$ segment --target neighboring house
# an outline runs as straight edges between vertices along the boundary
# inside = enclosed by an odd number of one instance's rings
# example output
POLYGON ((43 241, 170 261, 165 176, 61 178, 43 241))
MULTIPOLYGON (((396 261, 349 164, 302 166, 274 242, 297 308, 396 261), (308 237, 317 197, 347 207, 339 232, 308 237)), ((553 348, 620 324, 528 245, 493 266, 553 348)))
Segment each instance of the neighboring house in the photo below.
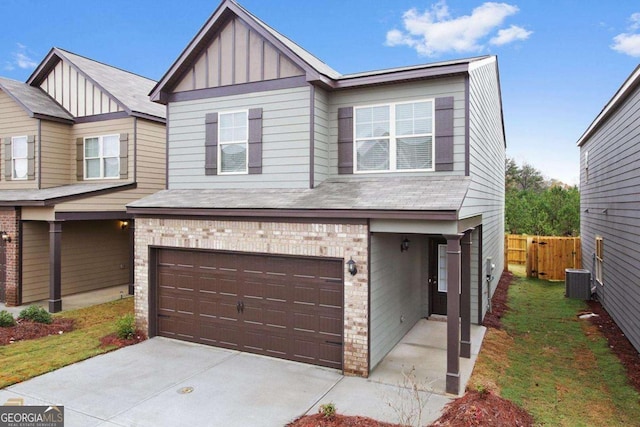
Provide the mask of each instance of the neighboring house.
POLYGON ((640 158, 640 65, 631 74, 579 139, 577 144, 580 148, 581 239, 582 243, 583 265, 590 270, 598 299, 636 349, 640 350, 640 168, 638 162, 640 158))
POLYGON ((128 284, 133 291, 133 223, 125 208, 127 203, 165 188, 165 153, 166 147, 165 108, 149 101, 147 94, 156 82, 59 49, 53 48, 25 84, 0 77, 0 137, 2 141, 0 169, 0 229, 3 237, 0 243, 0 300, 9 305, 20 305, 48 298, 50 312, 61 311, 63 295, 128 284))
POLYGON ((481 322, 503 266, 505 142, 497 61, 494 56, 346 75, 341 75, 232 1, 223 2, 150 94, 153 100, 168 106, 168 189, 128 205, 128 212, 136 216, 136 309, 138 324, 152 335, 159 335, 336 368, 348 374, 366 376, 419 319, 436 314, 449 315, 447 391, 459 392, 459 354, 470 357, 469 324, 481 322), (495 276, 485 268, 495 263, 495 276), (461 340, 457 312, 461 311, 461 340))

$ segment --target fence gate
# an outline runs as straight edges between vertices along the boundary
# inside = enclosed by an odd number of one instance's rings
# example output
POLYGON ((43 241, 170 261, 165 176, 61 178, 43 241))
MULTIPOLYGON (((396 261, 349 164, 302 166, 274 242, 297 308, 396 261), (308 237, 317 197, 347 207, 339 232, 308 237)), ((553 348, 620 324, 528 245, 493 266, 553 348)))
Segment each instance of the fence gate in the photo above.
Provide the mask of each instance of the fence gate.
POLYGON ((580 238, 568 237, 530 236, 528 242, 527 277, 535 277, 546 280, 565 280, 565 269, 570 268, 581 268, 581 251, 580 238))

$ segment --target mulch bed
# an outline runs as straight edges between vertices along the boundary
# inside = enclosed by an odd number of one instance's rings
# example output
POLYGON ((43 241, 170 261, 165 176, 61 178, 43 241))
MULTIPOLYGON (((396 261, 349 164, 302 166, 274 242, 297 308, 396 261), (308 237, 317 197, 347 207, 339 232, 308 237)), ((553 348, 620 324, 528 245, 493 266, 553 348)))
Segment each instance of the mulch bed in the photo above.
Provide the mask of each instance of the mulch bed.
POLYGON ((486 313, 483 323, 483 326, 490 328, 501 329, 503 326, 501 322, 501 318, 509 308, 507 304, 507 295, 509 286, 513 280, 513 274, 508 271, 502 272, 502 274, 497 287, 491 300, 491 311, 486 313))
POLYGON ((311 415, 303 416, 286 425, 286 427, 400 427, 400 424, 393 424, 377 421, 370 418, 359 416, 346 416, 337 414, 330 417, 326 417, 322 414, 311 415))
POLYGON ((0 327, 0 345, 7 345, 19 341, 39 338, 50 335, 57 335, 72 331, 74 327, 74 319, 56 318, 49 324, 37 323, 19 319, 14 327, 0 327))
POLYGON ((640 391, 640 354, 633 346, 618 326, 603 307, 599 301, 587 301, 591 312, 598 315, 588 319, 593 325, 597 326, 607 340, 608 344, 612 351, 619 359, 625 368, 630 382, 639 393, 640 391))
POLYGON ((147 339, 146 335, 140 330, 136 330, 135 334, 132 338, 126 339, 122 339, 117 336, 117 333, 113 333, 101 338, 101 347, 105 347, 114 346, 119 348, 139 343, 147 339))

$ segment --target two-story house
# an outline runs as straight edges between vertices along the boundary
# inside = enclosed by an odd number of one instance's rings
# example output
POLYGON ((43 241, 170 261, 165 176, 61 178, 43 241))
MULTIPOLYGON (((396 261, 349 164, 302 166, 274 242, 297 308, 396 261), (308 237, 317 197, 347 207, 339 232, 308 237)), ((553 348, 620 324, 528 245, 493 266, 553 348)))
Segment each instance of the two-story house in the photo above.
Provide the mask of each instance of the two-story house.
POLYGON ((640 352, 640 227, 640 197, 638 190, 640 183, 640 168, 638 164, 640 157, 640 65, 631 73, 578 140, 577 144, 580 149, 580 218, 583 265, 591 271, 593 287, 600 302, 636 349, 640 352))
POLYGON ((25 83, 0 78, 0 135, 2 139, 0 169, 0 300, 9 305, 18 305, 48 299, 50 312, 62 310, 62 296, 113 286, 128 285, 133 292, 133 222, 125 207, 127 203, 165 188, 165 108, 150 101, 147 95, 156 82, 54 47, 25 83))
POLYGON ((420 318, 447 315, 447 392, 459 393, 459 356, 470 357, 469 325, 481 322, 503 266, 505 141, 497 60, 492 56, 345 75, 340 74, 230 0, 224 0, 153 90, 150 98, 168 108, 168 189, 127 205, 136 220, 136 321, 153 336, 157 335, 336 368, 347 374, 366 376, 420 318))

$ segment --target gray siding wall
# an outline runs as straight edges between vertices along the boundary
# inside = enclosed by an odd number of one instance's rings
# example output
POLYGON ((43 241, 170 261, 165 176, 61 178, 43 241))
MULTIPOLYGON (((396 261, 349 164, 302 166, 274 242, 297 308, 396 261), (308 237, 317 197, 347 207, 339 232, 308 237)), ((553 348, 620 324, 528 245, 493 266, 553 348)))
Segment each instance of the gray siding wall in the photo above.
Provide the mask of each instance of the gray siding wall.
MULTIPOLYGON (((314 122, 315 126, 314 133, 315 143, 314 158, 314 180, 316 185, 320 183, 326 179, 329 173, 329 148, 330 144, 329 125, 329 96, 327 92, 319 88, 315 88, 315 115, 314 122)), ((337 139, 332 143, 337 145, 337 139)))
POLYGON ((464 144, 465 122, 464 100, 465 94, 464 79, 460 77, 451 77, 428 81, 398 84, 347 90, 333 93, 329 109, 330 163, 329 173, 333 176, 338 176, 342 179, 360 179, 375 176, 408 176, 415 175, 424 176, 426 172, 410 173, 390 173, 386 172, 349 175, 338 175, 337 143, 338 135, 338 109, 342 107, 381 104, 392 102, 405 102, 413 100, 430 99, 450 96, 454 96, 454 170, 450 172, 427 172, 428 174, 449 175, 457 175, 464 174, 465 168, 465 148, 464 144))
POLYGON ((640 198, 638 191, 640 187, 640 88, 634 91, 581 147, 580 185, 581 199, 581 232, 583 267, 593 272, 593 259, 596 235, 603 238, 603 286, 597 288, 598 297, 607 311, 636 348, 640 351, 640 198), (588 151, 588 177, 586 170, 585 155, 588 151))
MULTIPOLYGON (((469 147, 471 184, 460 213, 460 218, 466 218, 482 214, 483 234, 483 258, 492 257, 492 261, 495 265, 494 277, 490 285, 490 296, 495 291, 503 268, 504 260, 504 194, 505 136, 503 131, 500 93, 497 70, 497 62, 492 58, 477 65, 471 64, 469 80, 469 147)), ((483 317, 488 307, 486 298, 483 302, 483 317)), ((485 261, 481 267, 485 269, 485 261)))
POLYGON ((308 87, 297 88, 172 103, 169 106, 169 189, 258 188, 307 188, 309 184, 309 173, 310 91, 308 87), (262 174, 252 175, 225 175, 205 176, 205 117, 206 113, 240 110, 249 108, 263 108, 263 165, 262 174))
POLYGON ((411 244, 409 251, 400 252, 400 244, 402 240, 402 235, 395 234, 373 233, 371 237, 371 281, 370 285, 371 293, 371 350, 370 361, 372 370, 382 359, 416 323, 422 317, 422 292, 427 289, 423 279, 423 266, 426 261, 426 241, 424 237, 414 235, 410 236, 411 244), (401 323, 401 315, 405 318, 401 323))

